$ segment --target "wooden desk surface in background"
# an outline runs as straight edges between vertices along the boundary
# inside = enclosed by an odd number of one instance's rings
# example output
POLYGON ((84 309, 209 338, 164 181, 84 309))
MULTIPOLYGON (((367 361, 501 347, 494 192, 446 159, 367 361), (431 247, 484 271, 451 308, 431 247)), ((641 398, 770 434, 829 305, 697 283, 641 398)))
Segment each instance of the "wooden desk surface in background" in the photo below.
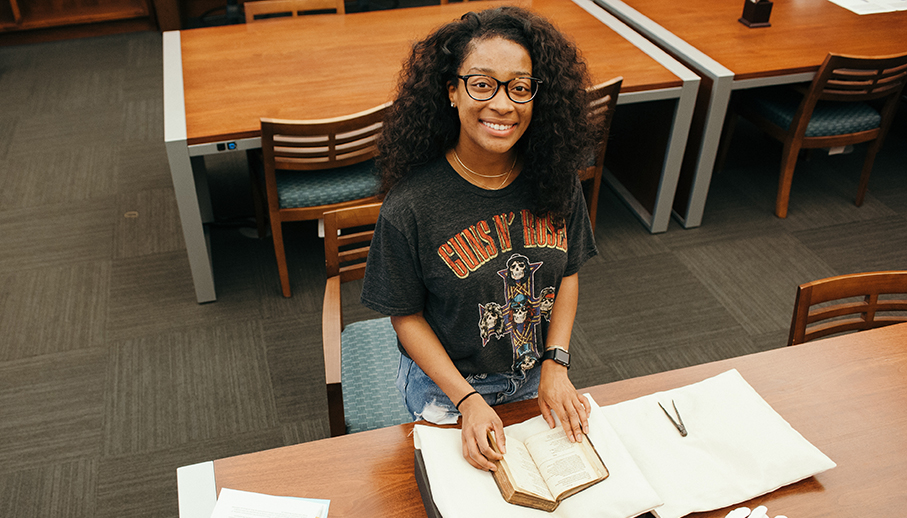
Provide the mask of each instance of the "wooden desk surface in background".
POLYGON ((742 15, 744 0, 689 0, 681 3, 665 0, 624 0, 624 2, 716 61, 734 72, 735 80, 816 71, 829 52, 863 55, 883 55, 907 52, 907 11, 874 14, 860 16, 827 0, 778 0, 774 2, 770 17, 771 27, 749 28, 737 21, 742 15))
MULTIPOLYGON (((180 33, 181 39, 188 145, 260 136, 259 118, 317 119, 356 113, 392 99, 399 71, 413 43, 429 34, 434 28, 458 18, 467 11, 490 8, 502 2, 461 3, 340 15, 314 15, 288 20, 273 20, 250 24, 187 30, 180 33)), ((534 0, 507 2, 528 7, 548 18, 577 42, 583 53, 595 81, 602 82, 619 75, 624 77, 622 93, 682 86, 681 80, 639 49, 569 0, 534 0)))
MULTIPOLYGON (((848 518, 898 516, 902 513, 907 449, 907 324, 879 329, 588 388, 599 405, 606 405, 686 385, 735 368, 791 425, 838 464, 836 468, 748 502, 748 506, 767 505, 772 516, 782 513, 795 518, 829 517, 848 518)), ((412 424, 409 424, 213 461, 217 490, 226 487, 272 494, 331 499, 330 518, 426 516, 413 473, 412 424)), ((537 402, 529 401, 497 407, 507 425, 538 415, 537 402)), ((696 517, 723 518, 729 509, 691 515, 696 517)))

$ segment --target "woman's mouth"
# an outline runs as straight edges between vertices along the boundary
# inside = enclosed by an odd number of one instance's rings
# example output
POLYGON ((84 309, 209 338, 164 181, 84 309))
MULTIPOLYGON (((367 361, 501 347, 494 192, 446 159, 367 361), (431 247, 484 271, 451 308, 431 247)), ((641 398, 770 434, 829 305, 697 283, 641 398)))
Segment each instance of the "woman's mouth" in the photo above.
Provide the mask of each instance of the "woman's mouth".
POLYGON ((513 128, 516 124, 501 124, 493 123, 485 121, 481 121, 485 126, 497 131, 505 131, 513 128))

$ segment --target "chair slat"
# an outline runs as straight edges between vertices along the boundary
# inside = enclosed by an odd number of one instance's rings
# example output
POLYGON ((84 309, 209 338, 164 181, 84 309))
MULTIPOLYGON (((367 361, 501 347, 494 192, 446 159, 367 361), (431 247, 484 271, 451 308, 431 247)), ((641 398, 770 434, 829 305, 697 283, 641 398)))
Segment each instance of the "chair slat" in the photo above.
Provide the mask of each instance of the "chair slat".
POLYGON ((366 246, 350 250, 343 251, 338 253, 341 264, 353 261, 361 260, 366 258, 370 247, 366 246))
MULTIPOLYGON (((370 242, 374 234, 374 230, 369 230, 338 236, 338 247, 344 247, 359 243, 370 242)), ((344 228, 350 228, 349 226, 344 228)))
POLYGON ((307 12, 334 9, 339 14, 345 14, 345 4, 343 0, 260 0, 258 1, 247 1, 243 3, 246 23, 258 22, 272 18, 278 15, 282 17, 296 17, 307 12))
POLYGON ((820 321, 832 318, 840 317, 845 315, 860 314, 873 308, 868 302, 862 301, 819 308, 810 310, 807 323, 811 324, 820 321))

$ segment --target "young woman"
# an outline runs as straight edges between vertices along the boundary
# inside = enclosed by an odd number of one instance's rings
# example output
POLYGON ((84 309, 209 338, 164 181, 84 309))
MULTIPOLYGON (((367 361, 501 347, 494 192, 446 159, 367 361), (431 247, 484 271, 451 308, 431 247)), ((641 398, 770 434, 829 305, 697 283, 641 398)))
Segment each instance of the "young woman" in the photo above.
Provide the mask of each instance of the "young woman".
POLYGON ((568 378, 570 336, 578 299, 578 270, 596 251, 577 171, 585 165, 593 137, 587 115, 588 74, 575 46, 543 18, 514 6, 463 15, 416 44, 403 68, 398 95, 383 127, 379 160, 386 195, 369 256, 362 296, 363 304, 391 316, 403 355, 396 383, 412 416, 437 423, 454 422, 462 415, 463 455, 475 468, 491 470, 500 456, 489 447, 486 434, 493 430, 502 448, 506 447, 501 421, 491 405, 538 397, 541 412, 553 428, 555 412, 571 440, 579 440, 588 428, 588 407, 568 378))

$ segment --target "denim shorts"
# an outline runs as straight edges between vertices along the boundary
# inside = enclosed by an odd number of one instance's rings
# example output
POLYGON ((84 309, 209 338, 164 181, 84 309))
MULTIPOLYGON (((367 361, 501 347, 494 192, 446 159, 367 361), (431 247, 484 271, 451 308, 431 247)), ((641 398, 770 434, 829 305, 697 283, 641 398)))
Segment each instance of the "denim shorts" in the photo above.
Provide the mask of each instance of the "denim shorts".
MULTIPOLYGON (((396 382, 396 386, 402 395, 405 406, 415 420, 423 419, 436 424, 454 424, 460 414, 451 400, 421 368, 408 357, 401 355, 396 382)), ((527 371, 468 375, 466 380, 485 400, 490 405, 494 405, 536 398, 539 384, 541 367, 537 366, 527 371)))

